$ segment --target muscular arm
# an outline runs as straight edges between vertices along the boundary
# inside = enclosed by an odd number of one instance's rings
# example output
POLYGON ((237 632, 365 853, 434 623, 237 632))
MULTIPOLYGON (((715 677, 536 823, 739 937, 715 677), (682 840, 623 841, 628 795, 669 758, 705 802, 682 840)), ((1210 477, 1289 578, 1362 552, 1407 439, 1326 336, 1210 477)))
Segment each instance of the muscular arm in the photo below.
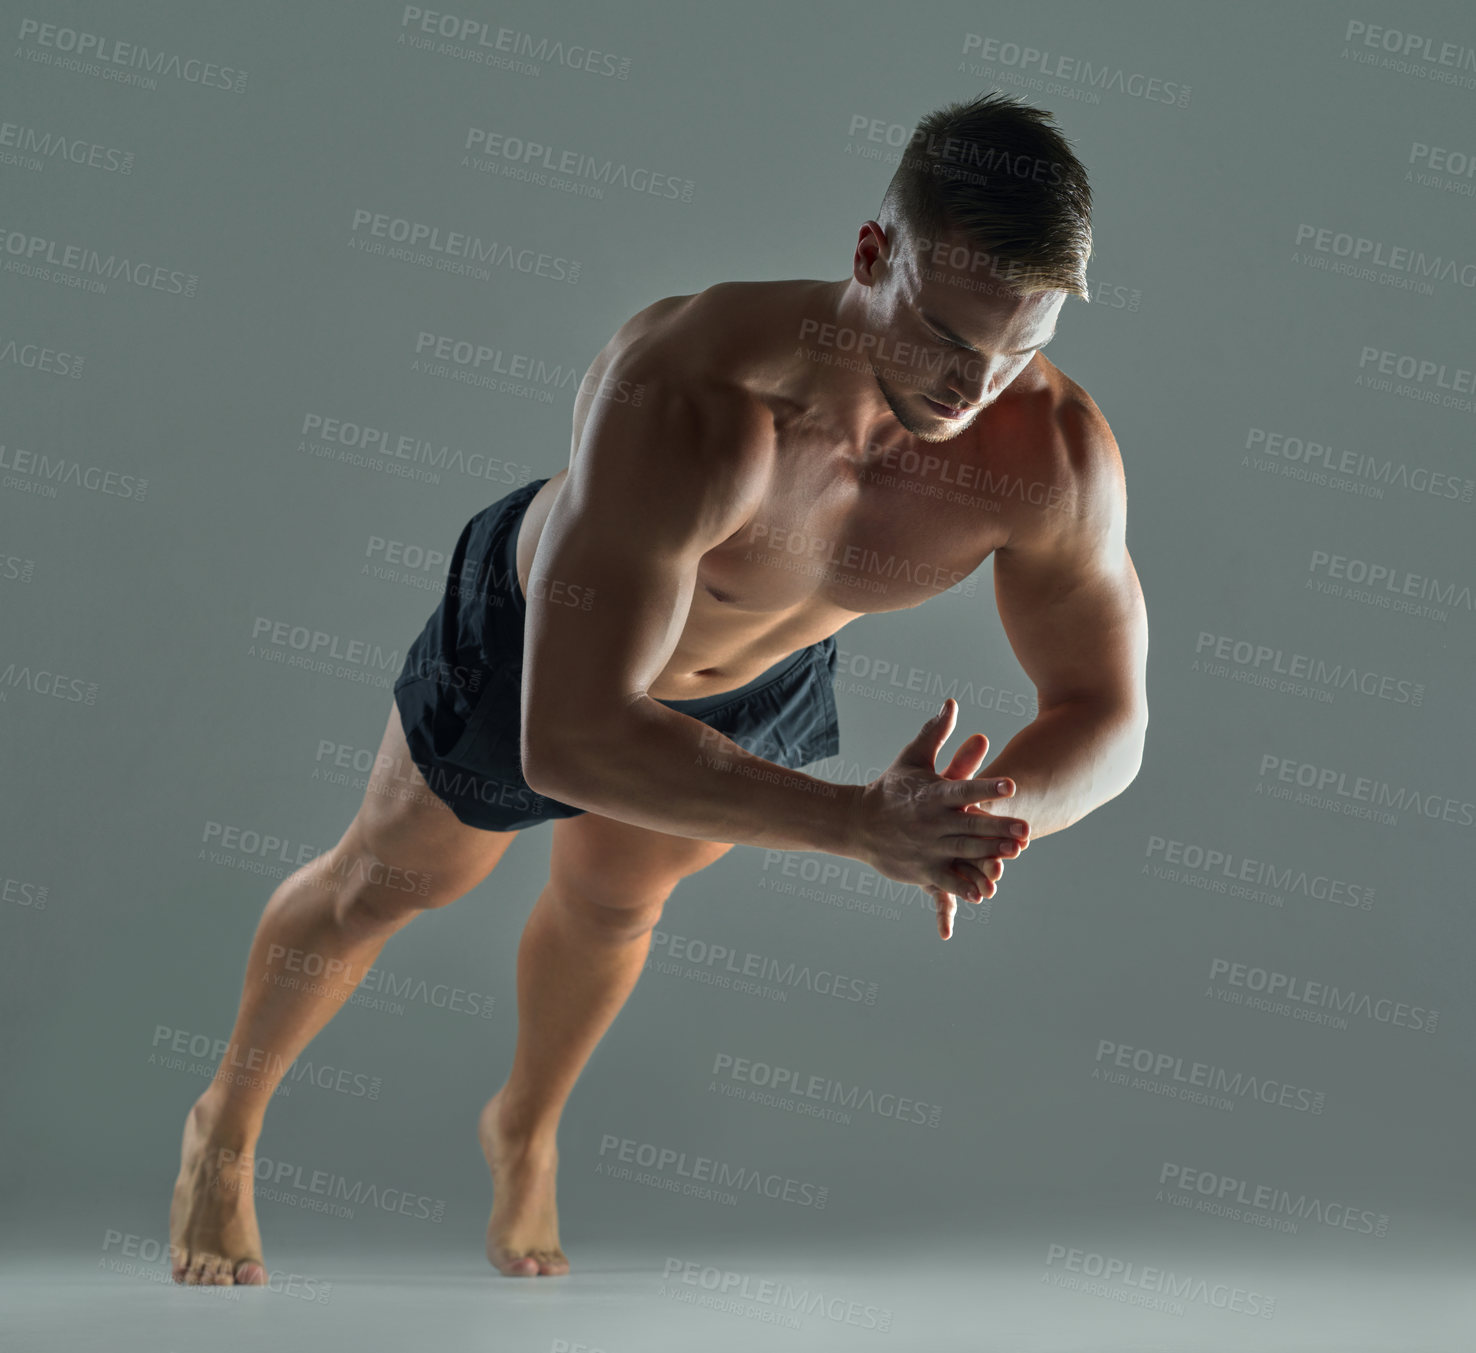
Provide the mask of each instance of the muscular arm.
POLYGON ((1126 495, 1120 455, 1100 413, 1077 408, 1063 424, 1076 491, 1072 511, 1049 509, 994 554, 996 603, 1009 641, 1038 694, 1039 712, 978 774, 1011 778, 1017 785, 1009 810, 1030 823, 1032 841, 1069 825, 1126 789, 1140 768, 1148 717, 1145 681, 1148 634, 1143 595, 1125 543, 1126 495))
POLYGON ((759 411, 739 396, 716 393, 696 397, 674 389, 672 379, 634 367, 628 374, 655 394, 639 406, 597 399, 590 410, 572 467, 545 525, 529 580, 523 680, 522 760, 525 778, 534 790, 583 809, 670 834, 781 849, 809 849, 844 853, 856 786, 834 785, 754 756, 708 726, 651 700, 645 689, 661 673, 681 636, 694 591, 699 557, 738 530, 751 514, 767 482, 769 446, 759 411), (583 595, 593 592, 589 610, 563 602, 583 595))

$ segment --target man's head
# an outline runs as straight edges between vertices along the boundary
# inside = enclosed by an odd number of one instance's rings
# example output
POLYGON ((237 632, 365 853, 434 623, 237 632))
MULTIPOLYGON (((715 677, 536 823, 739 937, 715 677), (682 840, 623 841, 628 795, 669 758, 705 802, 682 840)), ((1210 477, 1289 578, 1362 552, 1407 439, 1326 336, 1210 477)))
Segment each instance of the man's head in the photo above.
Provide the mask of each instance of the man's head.
POLYGON ((884 197, 878 219, 863 224, 853 260, 853 278, 864 290, 864 323, 876 341, 867 347, 877 386, 900 424, 923 441, 941 441, 955 436, 1022 371, 1054 331, 1056 316, 1068 293, 1089 299, 1084 270, 1091 251, 1090 191, 1084 169, 1045 112, 994 92, 967 103, 949 104, 920 121, 884 197), (951 419, 944 409, 964 409, 951 419))

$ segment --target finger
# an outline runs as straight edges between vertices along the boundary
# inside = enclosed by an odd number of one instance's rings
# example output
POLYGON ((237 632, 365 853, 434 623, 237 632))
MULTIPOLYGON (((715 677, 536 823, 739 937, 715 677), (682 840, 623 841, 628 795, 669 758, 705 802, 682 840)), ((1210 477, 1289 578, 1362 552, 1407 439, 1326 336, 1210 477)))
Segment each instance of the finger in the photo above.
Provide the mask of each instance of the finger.
POLYGON ((1018 839, 990 834, 978 835, 966 835, 954 834, 940 838, 939 844, 954 851, 957 857, 962 860, 1015 859, 1023 851, 1026 843, 1018 839))
POLYGON ((904 749, 898 759, 909 763, 925 765, 929 770, 934 770, 938 753, 952 731, 957 709, 956 702, 950 697, 945 702, 942 711, 926 722, 916 736, 904 749))
POLYGON ((953 894, 939 889, 934 891, 937 904, 937 916, 940 937, 945 941, 951 938, 953 931, 957 902, 953 894))
POLYGON ((975 865, 965 860, 953 860, 953 872, 966 881, 959 896, 967 902, 985 902, 999 892, 999 880, 1005 868, 996 859, 975 865))
POLYGON ((997 883, 1003 873, 1003 860, 997 858, 971 859, 957 858, 951 862, 957 868, 967 868, 980 874, 992 882, 997 883))
POLYGON ((949 938, 952 928, 951 920, 952 914, 948 906, 950 895, 937 885, 924 885, 924 891, 934 898, 936 915, 940 938, 945 940, 949 938))
POLYGON ((980 734, 971 734, 955 753, 948 766, 942 773, 944 778, 952 780, 962 780, 975 775, 986 756, 989 744, 987 736, 980 734))
POLYGON ((1003 868, 996 863, 996 872, 991 875, 986 869, 961 860, 954 860, 952 864, 954 874, 963 881, 961 895, 972 904, 993 896, 996 890, 996 881, 1003 868))
MULTIPOLYGON (((972 779, 942 782, 942 789, 937 788, 938 782, 928 787, 952 809, 999 802, 1009 798, 1014 792, 1014 782, 1007 780, 972 779), (1001 790, 1002 785, 1008 788, 1001 790)), ((995 813, 1000 820, 1025 827, 1028 835, 1028 822, 1025 818, 1005 816, 995 813)))
POLYGON ((961 841, 990 840, 1017 845, 1023 849, 1029 842, 1028 824, 1021 819, 1003 818, 987 813, 950 813, 938 830, 943 837, 957 836, 961 841), (1019 834, 1019 829, 1023 829, 1024 835, 1019 834))
POLYGON ((1013 796, 1016 790, 1016 783, 1010 778, 997 779, 987 777, 956 781, 948 785, 948 798, 954 802, 988 802, 1013 796))

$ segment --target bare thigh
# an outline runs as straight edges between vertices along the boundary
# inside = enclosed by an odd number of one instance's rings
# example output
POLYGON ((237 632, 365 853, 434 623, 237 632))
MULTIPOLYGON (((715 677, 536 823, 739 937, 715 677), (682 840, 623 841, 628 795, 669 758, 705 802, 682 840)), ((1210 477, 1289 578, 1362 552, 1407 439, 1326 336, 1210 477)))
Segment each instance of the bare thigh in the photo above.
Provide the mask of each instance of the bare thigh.
POLYGON ((580 816, 554 820, 549 882, 569 899, 595 908, 646 913, 645 920, 653 921, 668 894, 681 879, 710 865, 732 849, 732 842, 715 842, 659 832, 588 811, 580 816))
POLYGON ((464 825, 433 792, 414 763, 404 737, 399 712, 392 702, 388 721, 361 806, 335 850, 358 860, 410 872, 428 880, 428 891, 419 895, 420 906, 439 906, 451 902, 479 884, 495 866, 519 832, 490 831, 464 825))

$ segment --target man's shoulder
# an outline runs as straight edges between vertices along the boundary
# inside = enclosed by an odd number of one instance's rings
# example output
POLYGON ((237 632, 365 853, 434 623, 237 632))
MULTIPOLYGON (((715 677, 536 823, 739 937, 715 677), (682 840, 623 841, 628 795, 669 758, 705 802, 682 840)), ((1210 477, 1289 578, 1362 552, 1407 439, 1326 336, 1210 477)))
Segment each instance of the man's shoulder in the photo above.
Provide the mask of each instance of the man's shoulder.
POLYGON ((1030 496, 1037 510, 1022 513, 1017 524, 1017 543, 1029 537, 1054 536, 1084 529, 1096 531, 1124 511, 1125 483, 1119 448, 1104 413, 1083 387, 1041 356, 1037 384, 1023 402, 1026 411, 1020 423, 1019 456, 1022 467, 1028 464, 1039 491, 1030 496))
POLYGON ((1119 460, 1116 442, 1105 416, 1087 390, 1040 354, 1043 390, 1040 414, 1046 432, 1067 469, 1079 474, 1098 472, 1119 460))
POLYGON ((762 478, 769 464, 775 439, 772 413, 721 345, 735 346, 726 322, 743 307, 731 289, 752 284, 720 283, 695 294, 664 297, 636 313, 617 330, 586 373, 576 405, 575 443, 582 443, 586 416, 600 405, 601 395, 609 401, 601 420, 608 430, 612 418, 624 427, 620 436, 650 445, 654 455, 672 454, 702 462, 718 479, 732 474, 747 482, 762 478))
POLYGON ((693 294, 664 297, 636 313, 622 325, 601 354, 602 376, 614 372, 645 386, 658 406, 678 408, 718 425, 741 424, 750 431, 767 420, 767 410, 747 375, 756 346, 746 329, 752 327, 752 307, 745 298, 764 283, 720 282, 693 294))
POLYGON ((731 335, 731 321, 740 309, 744 291, 764 284, 736 282, 718 282, 698 292, 662 297, 631 315, 616 331, 606 349, 667 360, 676 359, 694 367, 704 358, 711 358, 719 341, 731 335))

